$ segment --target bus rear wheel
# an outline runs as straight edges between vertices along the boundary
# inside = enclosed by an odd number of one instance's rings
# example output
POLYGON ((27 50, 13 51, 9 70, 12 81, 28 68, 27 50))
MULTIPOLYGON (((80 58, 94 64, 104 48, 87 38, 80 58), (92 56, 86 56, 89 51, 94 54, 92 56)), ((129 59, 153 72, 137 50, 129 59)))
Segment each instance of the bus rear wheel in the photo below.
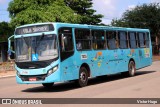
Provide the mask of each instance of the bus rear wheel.
POLYGON ((81 87, 83 87, 87 85, 88 83, 88 72, 86 68, 85 67, 81 67, 80 70, 79 74, 78 85, 81 87))
POLYGON ((135 62, 134 61, 130 61, 128 67, 128 73, 130 77, 134 76, 136 71, 135 62))
POLYGON ((52 88, 54 84, 55 83, 42 83, 42 85, 46 88, 52 88))
POLYGON ((135 62, 134 61, 130 61, 128 65, 128 70, 129 71, 120 73, 124 76, 130 76, 130 77, 134 76, 136 71, 135 62))

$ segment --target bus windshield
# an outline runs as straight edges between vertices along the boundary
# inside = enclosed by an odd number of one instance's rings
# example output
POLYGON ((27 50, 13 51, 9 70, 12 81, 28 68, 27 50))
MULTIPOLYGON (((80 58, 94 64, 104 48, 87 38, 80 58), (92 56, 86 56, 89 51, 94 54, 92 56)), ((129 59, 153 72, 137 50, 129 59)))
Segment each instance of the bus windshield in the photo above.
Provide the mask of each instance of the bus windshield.
POLYGON ((57 39, 56 35, 39 35, 41 36, 27 37, 23 37, 23 36, 20 38, 15 39, 16 53, 16 61, 18 62, 22 62, 37 61, 41 61, 54 59, 58 57, 57 40, 57 39))

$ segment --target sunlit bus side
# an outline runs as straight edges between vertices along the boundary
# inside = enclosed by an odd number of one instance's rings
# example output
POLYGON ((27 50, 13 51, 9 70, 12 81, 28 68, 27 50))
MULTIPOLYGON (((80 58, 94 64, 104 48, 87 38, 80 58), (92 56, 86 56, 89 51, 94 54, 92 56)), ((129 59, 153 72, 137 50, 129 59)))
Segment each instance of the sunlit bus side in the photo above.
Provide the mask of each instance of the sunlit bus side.
POLYGON ((147 29, 130 28, 114 27, 102 26, 84 25, 80 24, 58 23, 39 23, 35 24, 30 24, 22 26, 16 28, 13 36, 8 39, 9 47, 9 51, 14 52, 15 54, 15 59, 16 79, 17 83, 22 84, 41 84, 46 87, 52 87, 55 82, 76 81, 79 86, 82 87, 87 85, 89 77, 94 77, 119 73, 122 73, 123 75, 134 76, 136 72, 136 70, 150 65, 152 64, 152 48, 151 44, 150 31, 147 29), (14 38, 15 48, 14 46, 15 52, 11 50, 10 46, 11 38, 14 38))

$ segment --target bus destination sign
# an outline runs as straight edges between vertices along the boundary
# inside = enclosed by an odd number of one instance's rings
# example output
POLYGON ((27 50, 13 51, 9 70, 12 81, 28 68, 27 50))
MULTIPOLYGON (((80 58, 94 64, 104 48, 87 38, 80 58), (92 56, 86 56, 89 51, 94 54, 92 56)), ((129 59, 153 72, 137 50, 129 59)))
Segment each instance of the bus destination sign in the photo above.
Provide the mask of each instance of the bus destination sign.
POLYGON ((54 28, 52 24, 47 24, 43 25, 29 26, 25 27, 17 28, 15 32, 16 35, 28 34, 35 33, 44 32, 53 31, 54 29, 54 28))

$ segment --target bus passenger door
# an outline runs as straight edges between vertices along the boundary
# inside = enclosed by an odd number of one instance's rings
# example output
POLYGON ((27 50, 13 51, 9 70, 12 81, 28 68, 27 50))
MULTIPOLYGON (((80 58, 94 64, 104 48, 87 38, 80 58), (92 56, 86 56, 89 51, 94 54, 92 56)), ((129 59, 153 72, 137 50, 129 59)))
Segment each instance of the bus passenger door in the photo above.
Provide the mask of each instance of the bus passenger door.
POLYGON ((73 67, 74 69, 74 65, 73 63, 74 59, 73 54, 74 56, 74 50, 73 39, 72 32, 72 28, 68 28, 66 27, 64 28, 60 28, 59 31, 59 40, 60 56, 60 63, 61 61, 60 66, 61 73, 60 76, 61 74, 61 79, 62 81, 66 81, 72 79, 73 79, 73 74, 72 74, 74 70, 73 67))

